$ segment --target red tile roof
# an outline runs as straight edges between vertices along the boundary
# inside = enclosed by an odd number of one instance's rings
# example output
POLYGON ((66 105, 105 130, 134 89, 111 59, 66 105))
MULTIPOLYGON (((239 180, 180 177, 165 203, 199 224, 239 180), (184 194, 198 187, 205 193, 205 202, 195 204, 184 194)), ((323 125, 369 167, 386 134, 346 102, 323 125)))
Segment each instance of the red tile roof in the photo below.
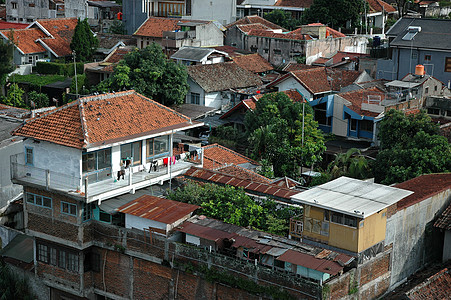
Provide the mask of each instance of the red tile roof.
POLYGON ((111 63, 116 63, 123 59, 125 55, 132 51, 132 49, 130 48, 116 48, 104 61, 104 62, 111 63))
POLYGON ((75 18, 60 18, 56 19, 46 19, 38 20, 34 23, 30 25, 30 28, 42 27, 48 32, 49 32, 51 36, 48 36, 41 39, 42 43, 43 43, 55 53, 58 57, 62 57, 71 55, 72 51, 70 45, 78 20, 75 18))
POLYGON ((324 68, 319 67, 314 69, 307 69, 295 71, 288 73, 290 74, 307 89, 313 94, 321 93, 330 91, 331 89, 328 81, 326 72, 324 68))
POLYGON ((317 66, 308 65, 304 64, 293 63, 289 63, 284 67, 282 71, 288 72, 292 71, 303 70, 308 69, 317 68, 317 66))
POLYGON ((380 96, 383 101, 385 98, 385 92, 380 89, 376 87, 369 88, 363 89, 342 93, 337 94, 352 103, 348 107, 359 115, 371 117, 375 117, 379 115, 379 113, 366 110, 362 110, 362 103, 367 102, 368 96, 372 95, 373 96, 380 96))
POLYGON ((251 36, 265 37, 270 38, 282 39, 297 40, 311 40, 312 38, 308 35, 291 32, 289 33, 278 33, 268 30, 257 29, 253 29, 246 33, 251 36))
POLYGON ((254 53, 254 54, 245 55, 234 57, 233 60, 236 64, 242 68, 254 73, 260 73, 272 70, 274 69, 272 65, 258 53, 254 53))
POLYGON ((274 6, 289 7, 305 8, 309 8, 313 3, 313 0, 277 0, 277 1, 274 5, 274 6))
POLYGON ((406 293, 406 298, 411 300, 434 299, 450 299, 451 279, 451 275, 449 270, 446 268, 439 272, 429 278, 406 293))
POLYGON ((451 173, 445 173, 441 174, 432 174, 422 175, 418 177, 412 179, 395 185, 395 187, 411 191, 415 192, 414 193, 406 197, 397 203, 397 209, 398 211, 406 208, 419 202, 451 188, 451 173))
POLYGON ((333 276, 337 274, 344 269, 338 262, 317 258, 313 256, 299 252, 290 249, 276 259, 297 265, 305 267, 311 269, 316 270, 323 273, 327 273, 333 276))
POLYGON ((248 163, 255 165, 260 165, 259 163, 249 158, 221 145, 217 144, 208 145, 203 147, 204 154, 204 168, 209 169, 215 169, 219 167, 232 164, 236 165, 248 163))
POLYGON ((220 167, 216 169, 218 171, 227 174, 242 178, 246 178, 254 182, 271 183, 271 180, 255 172, 236 165, 225 165, 227 166, 220 167))
POLYGON ((252 52, 245 50, 230 46, 219 46, 213 48, 219 51, 225 52, 230 56, 228 57, 235 58, 233 57, 249 54, 252 52))
POLYGON ((248 33, 252 30, 259 30, 268 31, 272 29, 267 26, 259 23, 255 23, 257 24, 249 24, 237 25, 238 28, 243 32, 247 34, 248 33))
POLYGON ((362 73, 361 71, 350 70, 346 70, 334 68, 326 68, 326 71, 327 75, 331 80, 331 84, 332 90, 336 91, 340 91, 341 88, 344 87, 348 86, 354 83, 362 73))
POLYGON ((17 30, 6 30, 0 31, 0 33, 4 36, 9 40, 11 40, 13 36, 17 48, 25 54, 28 54, 44 52, 47 50, 43 46, 35 42, 38 38, 43 38, 47 35, 39 29, 19 29, 17 30))
POLYGON ((391 5, 381 0, 366 0, 370 7, 370 12, 383 12, 381 11, 390 12, 396 12, 396 9, 391 5))
POLYGON ((235 25, 254 24, 258 23, 266 26, 270 28, 271 29, 281 29, 286 32, 286 29, 282 28, 282 27, 256 15, 251 15, 253 16, 247 16, 236 21, 225 26, 226 28, 230 28, 234 26, 235 25))
POLYGON ((440 228, 446 230, 451 230, 451 203, 435 222, 434 225, 435 227, 440 228))
POLYGON ((189 126, 190 119, 163 105, 141 95, 132 90, 123 92, 107 94, 82 98, 28 121, 16 130, 13 134, 33 138, 80 149, 109 142, 156 133, 168 130, 189 126))
POLYGON ((190 214, 200 207, 196 205, 189 204, 149 195, 144 195, 118 208, 119 212, 167 224, 172 224, 190 214))
MULTIPOLYGON (((163 38, 163 31, 170 31, 179 30, 182 28, 177 24, 180 22, 188 22, 191 20, 183 20, 179 18, 171 18, 153 17, 149 17, 136 31, 133 35, 151 37, 156 37, 163 38)), ((206 20, 205 23, 209 23, 206 20)))
POLYGON ((24 29, 30 25, 28 24, 22 23, 18 23, 2 21, 0 19, 0 30, 11 29, 24 29))
POLYGON ((249 179, 235 176, 223 173, 216 171, 192 167, 183 175, 187 178, 197 180, 229 185, 237 187, 241 187, 245 190, 251 193, 255 193, 267 195, 291 201, 292 196, 300 192, 280 187, 269 183, 255 182, 249 179))

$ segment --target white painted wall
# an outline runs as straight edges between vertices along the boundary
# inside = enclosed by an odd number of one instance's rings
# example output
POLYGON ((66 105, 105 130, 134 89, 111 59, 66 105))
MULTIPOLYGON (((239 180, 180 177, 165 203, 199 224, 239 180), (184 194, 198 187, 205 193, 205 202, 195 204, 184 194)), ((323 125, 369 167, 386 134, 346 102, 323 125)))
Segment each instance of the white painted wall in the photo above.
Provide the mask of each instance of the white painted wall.
POLYGON ((192 0, 191 9, 191 16, 184 16, 183 19, 202 20, 216 20, 224 25, 236 21, 236 0, 227 1, 221 0, 192 0))
POLYGON ((81 173, 82 169, 81 162, 82 151, 79 149, 64 146, 44 141, 42 141, 34 144, 33 139, 26 139, 23 144, 24 146, 23 151, 25 154, 25 147, 33 148, 34 160, 34 167, 50 170, 52 172, 57 172, 68 176, 81 177, 81 173))
POLYGON ((296 89, 304 95, 304 97, 310 100, 313 100, 313 95, 302 85, 296 80, 292 77, 290 77, 275 85, 278 89, 279 92, 287 90, 296 89))
POLYGON ((10 177, 10 156, 19 153, 23 153, 24 149, 23 143, 21 138, 15 137, 16 141, 8 140, 2 141, 2 145, 0 148, 0 170, 1 168, 0 177, 0 208, 4 207, 7 203, 7 201, 12 199, 16 196, 20 194, 23 190, 22 186, 13 184, 10 177))
POLYGON ((334 95, 334 105, 333 112, 332 129, 332 133, 338 136, 346 137, 347 135, 348 121, 343 119, 343 107, 346 105, 351 105, 351 103, 340 96, 338 95, 334 95))
POLYGON ((141 230, 147 229, 150 227, 159 229, 163 230, 167 232, 167 224, 144 218, 139 217, 132 215, 126 214, 125 219, 125 224, 126 228, 135 228, 141 230))
POLYGON ((186 234, 186 242, 192 244, 199 246, 200 244, 200 238, 192 235, 186 234))
POLYGON ((223 99, 220 92, 211 92, 213 93, 209 93, 205 94, 204 105, 206 106, 213 107, 219 109, 221 108, 221 106, 226 104, 231 100, 227 99, 223 99))

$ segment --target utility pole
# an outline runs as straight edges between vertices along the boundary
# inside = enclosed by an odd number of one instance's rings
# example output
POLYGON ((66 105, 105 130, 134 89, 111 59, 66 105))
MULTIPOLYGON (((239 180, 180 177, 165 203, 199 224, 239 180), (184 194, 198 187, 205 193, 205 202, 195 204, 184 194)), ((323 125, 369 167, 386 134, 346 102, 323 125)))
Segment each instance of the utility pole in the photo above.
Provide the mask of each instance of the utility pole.
POLYGON ((76 91, 76 96, 77 100, 79 98, 78 91, 78 84, 76 68, 76 52, 74 49, 72 52, 74 63, 74 71, 75 75, 76 91))

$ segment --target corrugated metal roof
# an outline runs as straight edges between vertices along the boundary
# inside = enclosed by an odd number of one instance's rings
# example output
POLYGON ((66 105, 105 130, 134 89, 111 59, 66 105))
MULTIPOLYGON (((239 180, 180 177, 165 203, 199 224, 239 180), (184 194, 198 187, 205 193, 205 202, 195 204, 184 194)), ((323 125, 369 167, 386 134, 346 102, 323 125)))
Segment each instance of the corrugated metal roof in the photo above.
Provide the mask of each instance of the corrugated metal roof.
POLYGON ((171 200, 148 195, 144 195, 118 208, 119 212, 136 216, 168 224, 171 224, 196 210, 199 206, 194 205, 171 200))
POLYGON ((183 175, 192 179, 199 179, 216 183, 226 184, 237 187, 243 187, 247 191, 251 193, 256 192, 290 200, 292 196, 293 196, 299 193, 299 191, 295 191, 290 189, 281 187, 274 184, 268 183, 253 182, 248 179, 236 177, 236 176, 226 174, 222 174, 218 171, 208 170, 193 167, 183 175))
POLYGON ((13 240, 2 249, 1 248, 0 255, 6 257, 12 258, 27 263, 33 262, 33 252, 34 254, 33 245, 33 239, 22 234, 18 234, 13 240))
POLYGON ((346 177, 343 176, 332 181, 295 195, 291 198, 293 201, 339 212, 361 218, 365 218, 397 202, 413 193, 413 192, 383 185, 346 177))
POLYGON ((224 231, 217 229, 203 226, 189 222, 184 222, 184 223, 176 229, 181 232, 182 232, 199 237, 212 241, 216 241, 220 239, 229 238, 230 238, 236 235, 235 234, 224 231))
POLYGON ((283 254, 277 258, 279 260, 301 266, 311 269, 319 271, 323 273, 327 273, 333 275, 331 276, 338 274, 344 268, 336 262, 324 259, 320 259, 313 256, 296 251, 289 249, 283 254))

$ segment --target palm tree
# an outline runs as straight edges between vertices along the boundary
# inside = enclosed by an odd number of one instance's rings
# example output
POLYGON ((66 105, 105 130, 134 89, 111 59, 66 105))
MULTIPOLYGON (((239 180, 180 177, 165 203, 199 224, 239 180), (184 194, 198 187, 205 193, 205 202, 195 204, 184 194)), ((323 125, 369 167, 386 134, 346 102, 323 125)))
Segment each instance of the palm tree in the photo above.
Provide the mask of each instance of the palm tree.
POLYGON ((371 174, 371 170, 365 157, 361 154, 360 150, 355 148, 351 148, 345 153, 340 153, 335 155, 335 160, 329 164, 328 168, 328 172, 333 179, 337 178, 341 176, 346 176, 358 179, 364 179, 368 178, 371 174))

